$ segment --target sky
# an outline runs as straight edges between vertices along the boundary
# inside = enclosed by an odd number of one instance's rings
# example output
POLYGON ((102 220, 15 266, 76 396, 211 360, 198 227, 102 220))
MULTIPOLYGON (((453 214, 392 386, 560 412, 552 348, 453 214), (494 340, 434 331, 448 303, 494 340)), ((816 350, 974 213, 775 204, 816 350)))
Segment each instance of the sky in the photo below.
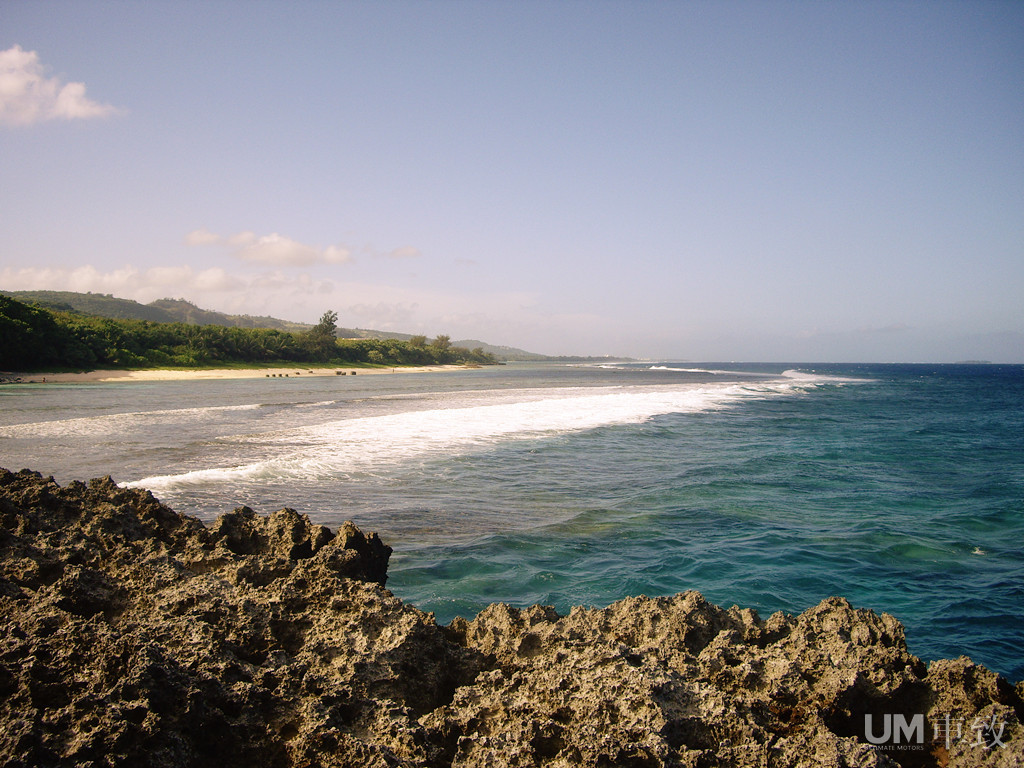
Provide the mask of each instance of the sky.
POLYGON ((206 309, 311 322, 333 309, 341 326, 481 340, 547 354, 614 355, 671 360, 1024 362, 1024 3, 1016 2, 533 1, 227 2, 80 2, 0 0, 0 289, 93 291, 141 301, 182 297, 206 309))

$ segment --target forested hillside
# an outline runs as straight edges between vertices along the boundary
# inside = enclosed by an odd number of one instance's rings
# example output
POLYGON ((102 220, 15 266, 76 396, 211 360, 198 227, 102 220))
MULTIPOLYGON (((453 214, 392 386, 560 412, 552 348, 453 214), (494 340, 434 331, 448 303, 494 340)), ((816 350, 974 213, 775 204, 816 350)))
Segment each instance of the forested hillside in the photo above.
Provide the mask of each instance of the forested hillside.
POLYGON ((218 325, 228 327, 265 328, 293 332, 308 330, 310 325, 264 316, 232 315, 203 309, 184 299, 160 299, 146 304, 105 294, 39 290, 41 291, 0 291, 4 294, 21 302, 52 310, 73 311, 87 315, 117 319, 130 319, 169 323, 180 322, 201 325, 218 325))
POLYGON ((247 364, 265 365, 298 363, 392 365, 416 365, 462 363, 494 364, 496 359, 481 349, 470 350, 453 345, 447 336, 437 336, 432 342, 421 336, 405 341, 373 339, 337 339, 336 313, 326 312, 319 323, 305 332, 294 333, 273 329, 232 327, 132 319, 115 319, 28 305, 0 293, 0 369, 11 371, 110 368, 189 367, 247 364))
MULTIPOLYGON (((199 325, 215 325, 230 327, 274 329, 294 333, 308 332, 312 325, 266 316, 234 315, 203 309, 184 299, 160 299, 146 304, 105 294, 39 290, 35 291, 0 291, 0 293, 24 303, 51 310, 76 312, 87 315, 117 319, 130 319, 169 323, 180 322, 199 325)), ((515 361, 542 361, 550 358, 513 347, 492 345, 475 339, 452 341, 453 346, 475 349, 479 348, 500 360, 515 361)), ((411 334, 356 328, 339 327, 336 334, 342 339, 380 339, 406 342, 416 337, 411 334)))

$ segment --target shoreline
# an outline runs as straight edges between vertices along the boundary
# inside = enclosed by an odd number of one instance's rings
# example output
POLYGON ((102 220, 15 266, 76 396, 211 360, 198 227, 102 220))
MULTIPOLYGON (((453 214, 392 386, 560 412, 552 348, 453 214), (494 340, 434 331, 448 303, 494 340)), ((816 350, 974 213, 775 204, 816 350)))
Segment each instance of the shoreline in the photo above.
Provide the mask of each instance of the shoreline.
POLYGON ((390 546, 347 522, 332 531, 287 507, 265 515, 243 506, 207 524, 162 505, 149 491, 118 486, 109 476, 62 486, 36 472, 0 470, 0 610, 6 619, 0 626, 0 752, 11 765, 93 765, 104 755, 110 764, 176 766, 216 763, 220 768, 397 765, 421 768, 550 766, 560 768, 723 766, 770 768, 777 766, 1007 768, 1024 762, 1024 684, 1010 681, 963 656, 925 663, 909 653, 900 621, 833 596, 795 616, 778 612, 763 620, 753 609, 716 606, 694 590, 661 597, 628 597, 602 608, 575 607, 565 615, 544 604, 520 608, 498 603, 444 625, 386 589, 390 546))
POLYGON ((223 380, 229 379, 315 377, 346 375, 373 375, 403 373, 419 373, 469 370, 480 366, 457 364, 368 368, 339 366, 321 367, 296 366, 292 367, 279 366, 254 368, 164 369, 118 369, 52 373, 17 372, 0 374, 0 379, 6 379, 6 383, 36 384, 45 383, 95 383, 157 381, 223 380))

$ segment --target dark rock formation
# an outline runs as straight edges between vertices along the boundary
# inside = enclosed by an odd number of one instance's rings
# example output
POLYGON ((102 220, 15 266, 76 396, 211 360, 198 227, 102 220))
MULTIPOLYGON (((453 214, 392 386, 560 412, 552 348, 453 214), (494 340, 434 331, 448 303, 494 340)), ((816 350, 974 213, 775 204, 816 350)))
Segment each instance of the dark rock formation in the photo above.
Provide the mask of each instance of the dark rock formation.
POLYGON ((1024 764, 1023 689, 964 658, 925 665, 907 652, 900 623, 832 598, 796 617, 775 614, 764 622, 751 610, 716 608, 694 591, 668 598, 629 598, 601 610, 575 609, 566 617, 538 605, 521 611, 501 604, 443 628, 384 589, 390 547, 347 524, 336 534, 287 508, 264 517, 243 506, 209 526, 162 506, 148 491, 122 489, 108 478, 61 487, 34 473, 0 471, 0 765, 6 766, 647 766, 1018 766, 1024 764))

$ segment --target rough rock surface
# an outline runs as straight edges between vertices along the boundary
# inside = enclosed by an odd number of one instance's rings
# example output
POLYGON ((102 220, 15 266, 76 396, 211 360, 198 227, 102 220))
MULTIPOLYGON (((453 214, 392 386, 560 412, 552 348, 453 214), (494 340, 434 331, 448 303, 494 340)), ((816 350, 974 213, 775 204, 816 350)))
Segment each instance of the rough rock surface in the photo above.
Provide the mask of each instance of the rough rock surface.
POLYGON ((796 617, 776 614, 762 621, 754 611, 712 606, 695 591, 667 598, 629 598, 601 610, 574 609, 567 617, 545 607, 490 606, 472 620, 439 627, 431 616, 404 604, 384 588, 390 548, 348 523, 335 533, 286 508, 264 517, 243 506, 207 527, 162 505, 147 491, 120 488, 108 478, 61 487, 33 472, 0 472, 0 765, 7 766, 698 766, 1024 766, 1024 689, 963 658, 925 664, 907 652, 902 627, 893 617, 855 608, 834 597, 796 617), (875 739, 892 725, 884 750, 869 744, 864 719, 870 714, 875 739))

